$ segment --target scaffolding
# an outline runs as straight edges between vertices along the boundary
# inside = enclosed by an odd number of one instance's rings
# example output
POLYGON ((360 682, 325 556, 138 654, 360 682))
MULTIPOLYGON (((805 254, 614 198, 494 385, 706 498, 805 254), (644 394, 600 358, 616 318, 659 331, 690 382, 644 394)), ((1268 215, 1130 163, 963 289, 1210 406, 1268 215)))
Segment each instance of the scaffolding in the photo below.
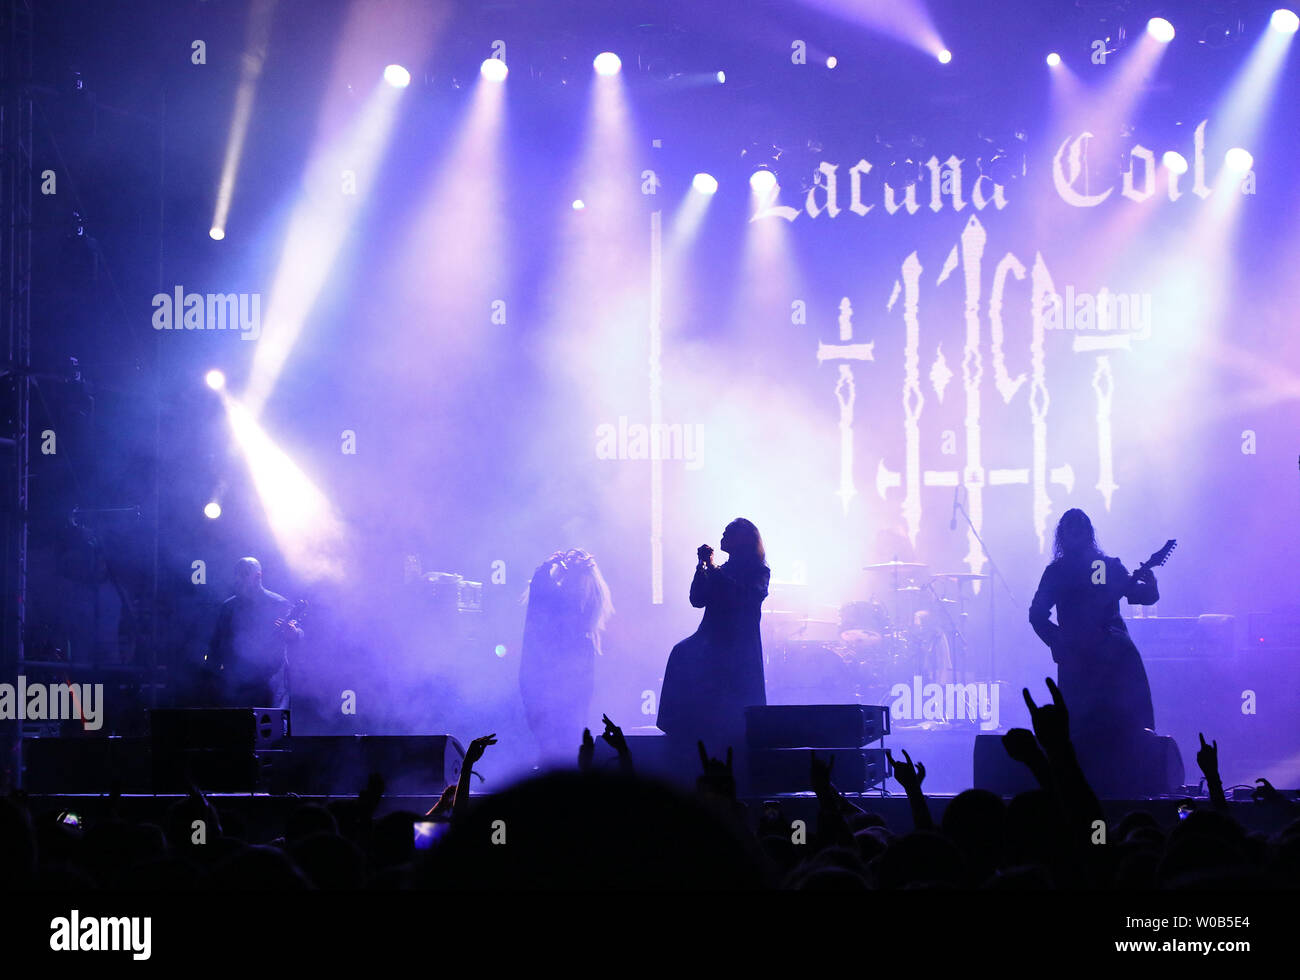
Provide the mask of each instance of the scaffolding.
MULTIPOLYGON (((2 439, 10 457, 7 469, 12 486, 5 528, 5 575, 3 653, 5 678, 21 673, 25 659, 25 641, 30 470, 29 437, 31 386, 31 303, 33 180, 33 78, 34 12, 32 0, 3 0, 0 10, 0 128, 0 265, 3 272, 3 294, 0 298, 8 353, 3 369, 12 386, 12 402, 6 415, 6 432, 2 439)), ((15 784, 21 768, 20 722, 0 720, 0 745, 5 749, 3 783, 15 784)))

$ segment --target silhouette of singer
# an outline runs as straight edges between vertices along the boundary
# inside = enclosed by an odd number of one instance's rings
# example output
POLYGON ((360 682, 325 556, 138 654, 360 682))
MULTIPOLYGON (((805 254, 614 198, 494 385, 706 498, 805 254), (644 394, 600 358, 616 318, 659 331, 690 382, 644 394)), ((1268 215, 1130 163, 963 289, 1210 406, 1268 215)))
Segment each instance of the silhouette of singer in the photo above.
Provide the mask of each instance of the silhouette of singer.
POLYGON ((730 558, 719 567, 713 564, 713 549, 707 544, 697 549, 698 562, 690 588, 690 605, 706 610, 696 633, 674 646, 665 669, 657 719, 658 727, 671 736, 737 745, 744 736, 744 707, 766 704, 760 627, 761 605, 767 595, 770 574, 761 537, 754 523, 739 517, 725 527, 719 546, 730 558))

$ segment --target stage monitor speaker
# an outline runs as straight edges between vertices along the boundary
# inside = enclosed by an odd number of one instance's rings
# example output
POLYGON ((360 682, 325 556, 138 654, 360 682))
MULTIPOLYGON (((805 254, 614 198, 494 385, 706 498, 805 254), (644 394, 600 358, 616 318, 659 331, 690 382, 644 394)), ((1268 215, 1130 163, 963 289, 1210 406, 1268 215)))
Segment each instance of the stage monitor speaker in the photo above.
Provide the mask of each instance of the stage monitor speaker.
POLYGON ((782 705, 752 706, 745 709, 747 745, 753 750, 766 749, 812 747, 861 747, 881 739, 891 731, 888 707, 857 704, 823 704, 819 705, 782 705))
POLYGON ((148 793, 152 787, 149 738, 134 736, 128 737, 109 736, 105 737, 47 737, 26 739, 23 743, 24 791, 36 794, 102 794, 111 792, 115 787, 123 793, 148 793))
POLYGON ((815 751, 822 760, 834 755, 833 783, 841 792, 862 793, 881 784, 891 773, 885 750, 854 747, 818 748, 797 748, 773 748, 753 750, 750 760, 751 793, 758 794, 804 793, 812 790, 810 772, 810 753, 815 751))
POLYGON ((1179 791, 1185 779, 1185 771, 1178 745, 1173 738, 1146 731, 1125 747, 1085 744, 1076 745, 1076 751, 1083 771, 1095 793, 1104 799, 1135 799, 1173 794, 1179 791))
MULTIPOLYGON (((1180 752, 1174 739, 1148 732, 1132 740, 1128 746, 1085 744, 1075 744, 1079 762, 1094 792, 1103 799, 1137 799, 1175 793, 1183 783, 1184 769, 1180 752)), ((1010 758, 1001 742, 1001 735, 976 736, 974 762, 975 786, 1005 796, 1011 796, 1038 788, 1037 782, 1027 766, 1010 758)))
POLYGON ((435 796, 460 778, 464 748, 451 735, 417 735, 395 736, 343 735, 339 736, 296 736, 287 741, 289 753, 273 775, 273 791, 326 795, 356 795, 364 787, 370 774, 376 772, 384 777, 387 795, 435 796))
POLYGON ((255 792, 260 786, 258 753, 284 743, 289 729, 288 709, 246 707, 238 708, 155 709, 149 712, 154 793, 187 792, 192 784, 207 792, 255 792))

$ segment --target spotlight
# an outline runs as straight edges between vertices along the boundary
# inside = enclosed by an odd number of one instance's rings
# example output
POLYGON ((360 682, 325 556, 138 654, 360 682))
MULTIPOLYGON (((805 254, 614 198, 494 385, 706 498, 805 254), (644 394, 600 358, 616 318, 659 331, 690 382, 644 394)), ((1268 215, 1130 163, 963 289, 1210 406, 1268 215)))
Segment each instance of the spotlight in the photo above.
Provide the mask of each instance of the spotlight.
POLYGON ((225 235, 224 229, 220 227, 214 226, 209 230, 209 236, 215 241, 220 241, 224 239, 225 235))
POLYGON ((597 74, 604 76, 612 76, 618 73, 621 69, 621 60, 618 55, 611 52, 602 52, 596 56, 593 62, 593 66, 597 74))
POLYGON ((580 211, 585 209, 585 202, 581 199, 575 199, 572 203, 572 209, 576 211, 580 211))
POLYGON ((1186 173, 1189 167, 1187 160, 1177 151, 1169 150, 1162 155, 1162 161, 1165 167, 1173 173, 1178 174, 1186 173))
POLYGON ((1046 57, 1046 62, 1048 66, 1053 67, 1059 66, 1061 62, 1061 56, 1056 52, 1051 52, 1046 57))
POLYGON ((1233 147, 1226 152, 1224 160, 1228 169, 1236 173, 1244 174, 1253 169, 1253 156, 1245 149, 1238 147, 1233 147))
POLYGON ((693 178, 692 183, 692 187, 698 192, 705 195, 711 195, 717 192, 718 186, 718 182, 712 175, 705 173, 697 173, 693 178))
POLYGON ((1270 27, 1282 33, 1295 34, 1300 26, 1300 19, 1294 11, 1284 8, 1279 8, 1272 13, 1270 20, 1270 27))
POLYGON ((224 373, 217 369, 211 369, 205 373, 204 379, 207 386, 214 391, 219 391, 224 389, 226 383, 226 379, 224 373))
POLYGON ((941 64, 947 64, 951 62, 952 58, 952 53, 946 48, 939 52, 937 56, 938 60, 941 64))
POLYGON ((757 194, 764 197, 771 192, 778 182, 776 176, 770 169, 758 169, 750 176, 749 181, 752 190, 757 194))
POLYGON ((203 513, 208 519, 215 520, 219 518, 222 513, 222 509, 219 503, 214 500, 206 504, 203 509, 203 513))
POLYGON ((390 64, 384 69, 383 76, 384 80, 392 87, 400 89, 407 87, 411 79, 409 71, 400 65, 390 64))
POLYGON ((834 56, 828 56, 825 63, 828 69, 833 69, 837 66, 838 62, 837 58, 834 56))
POLYGON ((719 84, 725 84, 726 79, 726 75, 724 71, 720 70, 716 72, 715 78, 719 84))
POLYGON ((486 81, 501 82, 505 80, 508 74, 508 67, 502 59, 496 58, 488 58, 483 61, 480 67, 480 74, 486 81))
POLYGON ((1152 17, 1147 24, 1147 33, 1155 40, 1162 43, 1167 43, 1173 40, 1175 33, 1173 25, 1163 17, 1152 17))
POLYGON ((507 653, 507 647, 502 644, 497 644, 494 649, 494 653, 499 658, 505 657, 507 653))

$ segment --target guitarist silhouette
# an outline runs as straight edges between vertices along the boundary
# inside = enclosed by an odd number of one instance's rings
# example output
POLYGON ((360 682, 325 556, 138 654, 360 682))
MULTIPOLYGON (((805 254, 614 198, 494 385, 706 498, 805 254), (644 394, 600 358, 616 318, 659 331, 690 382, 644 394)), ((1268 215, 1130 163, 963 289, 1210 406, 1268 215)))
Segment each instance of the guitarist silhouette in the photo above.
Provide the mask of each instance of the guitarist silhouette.
POLYGON ((1164 563, 1175 544, 1172 540, 1131 575, 1119 559, 1107 555, 1099 548, 1090 518, 1078 508, 1063 513, 1056 530, 1053 562, 1045 569, 1029 610, 1030 623, 1041 640, 1050 647, 1058 667, 1059 685, 1069 710, 1070 733, 1079 743, 1105 741, 1116 744, 1139 737, 1144 729, 1154 729, 1154 715, 1149 684, 1139 652, 1133 644, 1119 610, 1120 598, 1135 606, 1157 603, 1160 594, 1151 568, 1164 563), (1054 624, 1049 616, 1055 606, 1057 620, 1054 624))
POLYGON ((306 604, 301 602, 292 605, 283 597, 262 587, 262 567, 256 558, 240 558, 235 567, 235 594, 222 604, 206 660, 208 689, 204 700, 229 706, 288 707, 288 648, 302 640, 303 633, 296 619, 306 604))

